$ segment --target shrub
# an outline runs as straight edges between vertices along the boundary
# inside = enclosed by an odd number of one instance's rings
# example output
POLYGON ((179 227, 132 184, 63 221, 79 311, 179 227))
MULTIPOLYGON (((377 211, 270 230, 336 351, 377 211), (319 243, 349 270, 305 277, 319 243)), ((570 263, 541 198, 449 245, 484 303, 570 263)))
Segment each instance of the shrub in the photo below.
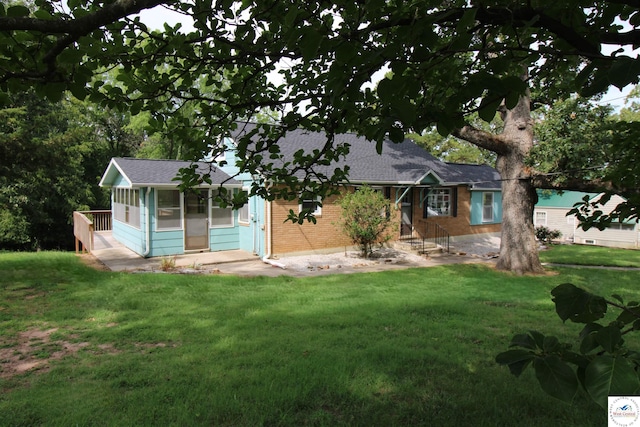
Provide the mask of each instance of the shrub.
POLYGON ((374 245, 384 243, 392 237, 388 231, 395 222, 391 214, 391 204, 389 200, 385 199, 382 193, 364 185, 354 192, 343 195, 338 202, 341 208, 341 216, 338 225, 342 230, 360 250, 363 257, 368 258, 373 251, 374 245))
POLYGON ((552 243, 552 241, 560 238, 563 234, 558 230, 552 230, 545 226, 539 226, 535 228, 535 235, 538 240, 543 243, 552 243))

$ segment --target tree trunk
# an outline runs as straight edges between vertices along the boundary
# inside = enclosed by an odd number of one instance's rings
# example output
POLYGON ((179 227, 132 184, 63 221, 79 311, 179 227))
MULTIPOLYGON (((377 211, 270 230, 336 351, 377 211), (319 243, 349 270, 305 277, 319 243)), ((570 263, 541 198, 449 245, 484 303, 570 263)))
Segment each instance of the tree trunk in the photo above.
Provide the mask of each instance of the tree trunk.
POLYGON ((511 271, 519 274, 530 273, 540 273, 544 271, 539 259, 537 244, 535 237, 533 218, 534 207, 537 200, 536 191, 529 176, 528 169, 524 161, 526 156, 533 146, 533 130, 529 104, 530 100, 529 96, 521 97, 515 108, 503 112, 504 129, 501 135, 504 145, 504 149, 498 156, 496 167, 502 178, 502 234, 499 259, 497 265, 498 269, 511 271))
POLYGON ((533 124, 530 112, 530 98, 528 94, 521 97, 514 109, 501 111, 504 124, 503 132, 497 135, 469 126, 454 130, 453 135, 486 149, 493 151, 498 155, 496 167, 502 178, 502 233, 500 255, 497 265, 497 269, 510 271, 520 274, 531 273, 538 274, 544 271, 540 262, 535 237, 533 219, 534 206, 537 201, 537 195, 530 176, 529 170, 524 161, 527 155, 533 146, 533 124))

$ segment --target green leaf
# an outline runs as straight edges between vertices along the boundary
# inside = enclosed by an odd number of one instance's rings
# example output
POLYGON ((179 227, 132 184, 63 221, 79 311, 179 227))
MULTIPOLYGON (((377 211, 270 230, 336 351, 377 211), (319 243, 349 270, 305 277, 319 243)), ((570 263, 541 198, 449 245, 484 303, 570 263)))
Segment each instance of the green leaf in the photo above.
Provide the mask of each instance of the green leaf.
POLYGON ((620 356, 614 357, 607 355, 603 355, 597 357, 590 363, 585 372, 585 387, 591 398, 603 408, 607 408, 607 397, 611 395, 634 395, 640 386, 640 382, 636 372, 626 359, 620 356))
POLYGON ((555 337, 551 336, 547 336, 544 338, 543 345, 543 350, 548 353, 554 352, 558 350, 560 346, 559 340, 555 337))
POLYGON ((88 93, 85 86, 82 82, 78 83, 74 82, 69 87, 70 92, 71 92, 74 97, 80 100, 84 100, 88 94, 88 93))
POLYGON ((47 19, 51 19, 52 17, 52 15, 45 9, 38 9, 33 14, 35 18, 46 20, 47 19))
POLYGON ((606 326, 599 330, 595 336, 598 343, 609 353, 613 353, 621 342, 622 338, 620 329, 614 326, 606 326))
POLYGON ((640 307, 634 306, 636 307, 628 307, 622 311, 616 320, 624 324, 628 324, 640 319, 640 307))
POLYGON ((8 8, 6 12, 7 17, 22 17, 30 15, 30 11, 27 7, 19 5, 17 6, 13 6, 8 8))
POLYGON ((496 112, 500 105, 502 100, 500 99, 496 99, 493 94, 490 94, 482 100, 478 113, 480 118, 488 123, 490 123, 495 117, 496 112))
POLYGON ((640 62, 639 60, 626 57, 621 57, 615 61, 609 70, 608 75, 609 80, 612 84, 622 90, 627 85, 633 83, 637 83, 638 79, 638 75, 640 72, 640 62))
POLYGON ((503 365, 507 365, 511 373, 517 377, 521 375, 524 370, 535 358, 535 354, 530 351, 518 349, 514 349, 498 354, 495 359, 496 363, 503 365))
POLYGON ((580 352, 583 354, 587 354, 600 346, 596 338, 595 334, 589 334, 582 339, 580 346, 580 352))
POLYGON ((395 99, 397 95, 398 91, 398 82, 388 78, 383 78, 378 84, 376 89, 378 96, 383 103, 387 104, 391 104, 395 99))
POLYGON ((529 333, 534 340, 537 347, 541 349, 545 348, 544 347, 544 342, 545 336, 539 332, 537 331, 533 331, 533 330, 529 332, 529 333))
POLYGON ((460 19, 457 24, 456 28, 458 32, 462 32, 467 30, 474 26, 477 9, 473 8, 470 8, 465 11, 460 19))
POLYGON ((63 83, 47 83, 49 84, 44 84, 36 87, 36 92, 44 96, 52 102, 57 102, 61 100, 64 94, 65 86, 63 83))
POLYGON ((392 142, 399 143, 403 141, 405 137, 405 135, 402 129, 396 127, 392 127, 389 131, 389 138, 392 142))
POLYGON ((534 339, 528 334, 516 334, 512 339, 510 345, 512 347, 519 346, 517 347, 522 347, 533 350, 536 349, 536 344, 534 339))
POLYGON ((446 117, 442 117, 436 124, 436 129, 439 135, 443 137, 446 137, 451 133, 455 126, 453 121, 446 117))
POLYGON ((543 390, 550 395, 566 402, 571 402, 577 392, 578 386, 578 381, 576 375, 569 365, 564 362, 556 355, 550 355, 545 357, 536 359, 533 364, 537 378, 543 390))
POLYGON ((565 283, 558 286, 551 291, 558 315, 564 322, 568 319, 577 323, 586 323, 595 321, 603 317, 607 310, 607 305, 604 298, 585 291, 569 283, 565 283))
POLYGON ((505 105, 507 109, 512 109, 516 107, 520 99, 520 93, 511 91, 507 94, 505 98, 505 105))
POLYGON ((299 45, 302 55, 304 61, 307 62, 315 57, 319 49, 320 45, 322 41, 322 36, 316 29, 312 28, 306 28, 304 33, 300 40, 299 45))
POLYGON ((623 299, 620 295, 616 294, 612 294, 612 298, 616 299, 620 304, 624 304, 624 300, 623 299))

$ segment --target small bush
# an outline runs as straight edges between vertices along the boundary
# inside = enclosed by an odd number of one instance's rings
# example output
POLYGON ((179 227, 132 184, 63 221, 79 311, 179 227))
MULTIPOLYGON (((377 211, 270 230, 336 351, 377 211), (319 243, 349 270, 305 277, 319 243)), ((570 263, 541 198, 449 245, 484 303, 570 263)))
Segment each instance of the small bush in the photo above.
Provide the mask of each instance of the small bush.
POLYGON ((540 242, 550 244, 554 240, 559 239, 563 234, 558 230, 552 230, 545 226, 538 226, 535 230, 536 237, 540 242))
POLYGON ((339 204, 342 209, 341 217, 338 225, 342 230, 360 250, 363 257, 368 258, 373 251, 374 245, 384 243, 392 237, 389 231, 394 223, 390 201, 385 199, 382 193, 367 186, 363 186, 352 193, 347 193, 339 200, 339 204))

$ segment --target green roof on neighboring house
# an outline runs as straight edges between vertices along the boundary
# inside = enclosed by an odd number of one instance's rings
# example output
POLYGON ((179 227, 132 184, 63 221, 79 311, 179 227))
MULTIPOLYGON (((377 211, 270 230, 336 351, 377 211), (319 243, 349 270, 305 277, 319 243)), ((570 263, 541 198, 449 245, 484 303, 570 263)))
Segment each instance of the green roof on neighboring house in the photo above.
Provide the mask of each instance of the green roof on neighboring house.
POLYGON ((538 201, 535 207, 565 208, 572 208, 577 203, 581 201, 585 196, 589 196, 590 199, 598 195, 600 193, 591 193, 572 191, 566 191, 560 192, 553 190, 537 190, 538 196, 538 201))

